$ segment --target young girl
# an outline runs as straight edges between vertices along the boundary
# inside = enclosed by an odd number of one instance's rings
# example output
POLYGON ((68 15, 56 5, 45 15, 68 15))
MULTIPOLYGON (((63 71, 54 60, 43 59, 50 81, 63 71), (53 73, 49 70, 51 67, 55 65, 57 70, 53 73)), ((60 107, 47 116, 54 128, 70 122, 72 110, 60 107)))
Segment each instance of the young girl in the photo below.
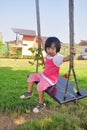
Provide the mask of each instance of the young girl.
MULTIPOLYGON (((55 85, 57 83, 59 75, 60 66, 62 63, 70 60, 70 56, 64 57, 63 55, 59 54, 60 48, 61 48, 61 44, 58 38, 54 37, 50 37, 46 40, 45 44, 46 58, 45 64, 45 68, 43 72, 41 73, 35 73, 30 75, 28 79, 28 92, 24 93, 25 94, 20 97, 21 99, 25 99, 30 97, 32 96, 32 92, 33 86, 35 82, 38 82, 37 87, 37 89, 39 97, 39 103, 33 110, 33 112, 37 113, 44 109, 46 106, 46 104, 44 102, 44 91, 49 87, 52 85, 55 85)), ((73 48, 70 50, 72 54, 75 54, 75 49, 73 48)))

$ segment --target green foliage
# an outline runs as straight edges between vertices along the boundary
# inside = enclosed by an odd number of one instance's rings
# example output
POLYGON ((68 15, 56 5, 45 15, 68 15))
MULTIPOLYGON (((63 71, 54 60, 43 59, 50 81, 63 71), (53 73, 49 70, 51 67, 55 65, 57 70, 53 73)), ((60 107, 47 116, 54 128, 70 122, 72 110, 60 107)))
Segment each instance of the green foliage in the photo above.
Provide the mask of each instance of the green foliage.
MULTIPOLYGON (((32 53, 33 58, 32 56, 33 61, 29 61, 29 64, 34 65, 34 64, 37 60, 39 60, 37 61, 42 60, 42 53, 43 49, 40 49, 40 50, 37 48, 31 48, 33 47, 29 48, 29 51, 33 52, 32 53)), ((44 63, 38 62, 38 66, 42 65, 40 66, 44 65, 42 64, 44 63)))
POLYGON ((1 43, 0 48, 0 57, 7 57, 7 48, 6 44, 1 43))
POLYGON ((0 39, 0 49, 2 47, 3 43, 0 39))

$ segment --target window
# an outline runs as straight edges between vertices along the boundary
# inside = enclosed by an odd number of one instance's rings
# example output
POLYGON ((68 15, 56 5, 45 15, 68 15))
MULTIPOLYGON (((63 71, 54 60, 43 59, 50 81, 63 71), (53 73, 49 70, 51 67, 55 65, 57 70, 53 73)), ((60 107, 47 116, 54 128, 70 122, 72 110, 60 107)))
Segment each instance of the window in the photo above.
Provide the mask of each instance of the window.
POLYGON ((87 48, 85 48, 85 52, 87 52, 87 48))

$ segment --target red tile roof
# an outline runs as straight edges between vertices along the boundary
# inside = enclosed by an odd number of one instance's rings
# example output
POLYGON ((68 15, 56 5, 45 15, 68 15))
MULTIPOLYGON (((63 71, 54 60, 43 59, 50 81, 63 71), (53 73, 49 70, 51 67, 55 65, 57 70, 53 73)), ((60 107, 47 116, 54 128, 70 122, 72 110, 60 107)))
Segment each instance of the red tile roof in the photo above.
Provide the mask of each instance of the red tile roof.
POLYGON ((82 41, 78 44, 81 46, 87 46, 87 41, 83 40, 80 40, 82 41))

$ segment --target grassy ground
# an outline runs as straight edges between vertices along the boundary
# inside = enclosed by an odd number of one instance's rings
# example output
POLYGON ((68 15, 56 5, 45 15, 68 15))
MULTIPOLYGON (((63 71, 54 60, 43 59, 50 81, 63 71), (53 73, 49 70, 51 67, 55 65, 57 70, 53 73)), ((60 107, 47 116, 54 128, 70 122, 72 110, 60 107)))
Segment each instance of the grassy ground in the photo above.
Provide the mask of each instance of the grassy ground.
MULTIPOLYGON (((1 130, 14 130, 55 130, 53 129, 60 130, 87 130, 87 98, 85 98, 81 100, 78 101, 77 104, 71 103, 63 105, 61 105, 57 103, 51 98, 46 94, 45 95, 45 101, 47 105, 46 109, 44 110, 39 114, 34 114, 32 111, 33 107, 35 107, 37 105, 38 101, 38 95, 36 90, 36 86, 34 86, 34 96, 30 99, 24 100, 20 100, 20 95, 27 91, 27 75, 30 73, 34 73, 35 71, 35 66, 30 66, 27 59, 26 60, 22 59, 0 59, 0 114, 0 121, 2 124, 4 123, 3 129, 1 127, 0 129, 1 130), (7 119, 9 118, 10 123, 8 125, 8 120, 6 120, 7 122, 7 124, 6 124, 5 119, 7 119)), ((87 90, 87 73, 86 75, 87 67, 87 60, 85 61, 79 61, 75 60, 75 68, 77 76, 79 86, 84 89, 87 90)), ((60 75, 62 76, 66 73, 68 72, 68 63, 64 63, 61 68, 60 75)), ((72 74, 71 75, 71 81, 74 82, 72 74)), ((42 68, 40 68, 39 71, 42 71, 42 68)))

